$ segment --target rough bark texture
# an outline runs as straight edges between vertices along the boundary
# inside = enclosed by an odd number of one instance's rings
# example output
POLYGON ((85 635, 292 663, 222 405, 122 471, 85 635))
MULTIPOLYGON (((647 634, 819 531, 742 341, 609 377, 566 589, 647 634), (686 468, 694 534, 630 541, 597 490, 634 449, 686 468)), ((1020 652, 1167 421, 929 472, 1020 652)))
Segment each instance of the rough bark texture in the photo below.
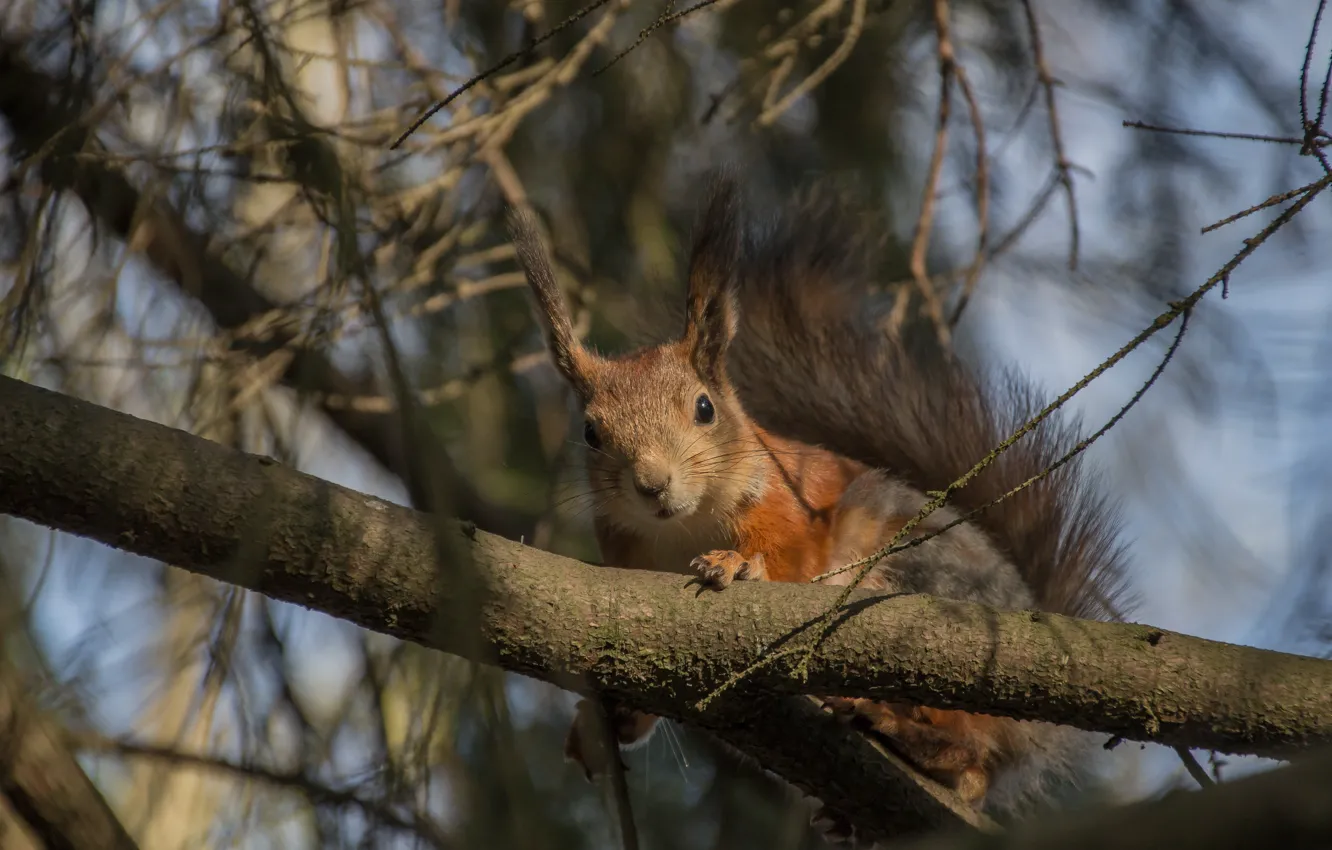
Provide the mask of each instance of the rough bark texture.
POLYGON ((0 666, 0 790, 14 812, 47 850, 134 850, 137 846, 64 743, 59 733, 24 696, 23 688, 13 677, 13 671, 0 666))
POLYGON ((878 756, 866 740, 840 731, 805 699, 779 700, 772 695, 814 693, 889 698, 1058 722, 1128 738, 1231 752, 1279 755, 1332 739, 1332 662, 1202 640, 1145 626, 1101 623, 1027 612, 1008 613, 926 597, 857 594, 800 682, 784 661, 765 666, 703 714, 694 702, 774 650, 799 639, 836 596, 837 588, 747 583, 699 596, 678 577, 592 567, 450 523, 483 579, 480 599, 461 590, 446 567, 436 570, 432 518, 177 431, 9 379, 0 377, 0 511, 164 561, 395 636, 579 689, 610 693, 641 709, 698 724, 741 748, 768 768, 839 808, 870 836, 966 821, 929 787, 900 780, 898 763, 878 756))
MULTIPOLYGON (((363 627, 532 675, 572 689, 627 695, 631 703, 708 731, 852 821, 866 838, 883 838, 946 827, 993 827, 949 792, 925 779, 875 742, 847 731, 807 699, 740 693, 719 701, 704 717, 670 684, 645 697, 634 689, 652 680, 655 655, 630 649, 617 660, 607 637, 616 634, 616 613, 605 619, 595 611, 617 607, 616 585, 645 575, 594 568, 448 522, 449 533, 472 548, 472 566, 489 582, 480 601, 446 570, 436 572, 435 524, 429 516, 282 467, 270 459, 244 454, 179 431, 0 376, 0 512, 18 516, 348 620, 363 627), (619 668, 639 670, 618 686, 611 678, 619 668)), ((694 595, 680 592, 681 580, 646 576, 667 605, 686 613, 694 595)), ((624 647, 637 646, 639 638, 625 631, 624 647)))

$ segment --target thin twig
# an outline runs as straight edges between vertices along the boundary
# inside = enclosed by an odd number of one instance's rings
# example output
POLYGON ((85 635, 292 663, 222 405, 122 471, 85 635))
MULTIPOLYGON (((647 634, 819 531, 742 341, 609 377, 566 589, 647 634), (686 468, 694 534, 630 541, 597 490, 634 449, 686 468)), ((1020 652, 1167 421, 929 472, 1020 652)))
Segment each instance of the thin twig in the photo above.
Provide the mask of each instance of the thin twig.
POLYGON ((977 195, 976 212, 978 224, 976 255, 966 272, 961 292, 949 323, 951 329, 956 326, 975 289, 986 259, 989 224, 990 184, 988 170, 988 158, 984 125, 977 101, 964 66, 958 61, 954 67, 958 83, 968 107, 969 114, 975 135, 977 195))
POLYGON ((1069 269, 1076 270, 1079 255, 1080 235, 1074 187, 1070 164, 1065 153, 1056 105, 1055 92, 1056 82, 1049 69, 1044 52, 1039 26, 1031 0, 1022 0, 1036 69, 1045 96, 1052 143, 1055 155, 1057 171, 1066 196, 1069 209, 1070 230, 1069 269))
POLYGON ((443 99, 430 107, 390 144, 389 149, 396 150, 415 132, 436 114, 473 87, 519 59, 527 55, 538 46, 574 24, 579 20, 607 3, 611 0, 593 0, 593 2, 575 12, 553 28, 530 42, 525 47, 506 56, 498 62, 469 79, 443 99))
MULTIPOLYGON (((1179 329, 1175 337, 1153 372, 1124 405, 1096 431, 1081 440, 1062 456, 1035 475, 1022 482, 988 502, 960 516, 933 531, 894 545, 892 541, 882 550, 885 557, 916 547, 974 518, 992 507, 1048 477, 1059 469, 1068 464, 1117 425, 1141 400, 1154 385, 1173 358, 1187 331, 1190 313, 1186 310, 1182 315, 1179 329)), ((855 568, 871 565, 876 557, 872 555, 845 566, 830 570, 811 579, 810 582, 821 582, 855 568)))
POLYGON ((935 324, 940 343, 946 347, 950 341, 951 334, 948 324, 944 320, 941 303, 926 270, 926 259, 934 216, 935 201, 946 153, 951 105, 951 90, 956 61, 949 33, 949 12, 947 0, 934 0, 933 6, 937 40, 937 52, 940 82, 937 128, 910 257, 910 269, 917 288, 921 294, 926 310, 935 324))
POLYGON ((526 212, 530 212, 530 205, 525 187, 501 146, 494 144, 489 144, 479 152, 477 157, 489 167, 493 179, 510 207, 526 212))
POLYGON ((992 249, 991 259, 1007 252, 1034 223, 1046 206, 1061 183, 1058 169, 1052 169, 1048 180, 1032 201, 1028 208, 1011 229, 998 240, 992 249))
POLYGON ((646 27, 640 31, 636 40, 629 46, 623 49, 605 64, 591 73, 591 77, 595 78, 611 68, 631 52, 637 48, 658 29, 702 9, 716 4, 722 0, 700 0, 700 2, 679 11, 671 12, 670 7, 674 3, 668 3, 666 11, 646 27))
POLYGON ((1320 27, 1321 19, 1326 7, 1326 0, 1320 0, 1310 31, 1301 70, 1300 85, 1300 111, 1303 136, 1301 151, 1301 155, 1312 155, 1317 158, 1326 173, 1332 173, 1332 165, 1321 149, 1327 141, 1327 134, 1322 126, 1327 104, 1329 83, 1332 83, 1332 63, 1328 67, 1320 93, 1319 107, 1316 119, 1311 121, 1308 115, 1308 79, 1313 53, 1320 27))
MULTIPOLYGON (((1306 129, 1316 125, 1310 122, 1308 106, 1308 81, 1310 73, 1313 53, 1320 27, 1322 17, 1326 8, 1327 0, 1319 0, 1315 13, 1314 19, 1310 28, 1301 69, 1299 85, 1299 102, 1301 126, 1306 129)), ((1322 111, 1321 106, 1318 124, 1321 124, 1322 111)))
POLYGON ((1303 144, 1303 139, 1295 137, 1220 131, 1211 131, 1183 128, 1176 128, 1150 124, 1140 121, 1132 121, 1126 120, 1121 123, 1123 127, 1171 134, 1204 137, 1298 145, 1303 144))
POLYGON ((831 55, 817 68, 793 88, 775 104, 762 112, 756 122, 761 127, 771 126, 794 102, 818 86, 843 64, 852 52, 862 33, 866 16, 867 0, 854 0, 851 19, 843 39, 831 55))
MULTIPOLYGON (((1325 118, 1329 99, 1329 89, 1332 85, 1332 61, 1329 61, 1320 91, 1320 95, 1318 112, 1314 120, 1314 126, 1321 129, 1325 118)), ((1321 18, 1323 8, 1326 4, 1326 0, 1321 0, 1319 14, 1321 18)), ((1310 45, 1312 47, 1312 38, 1310 45)))
POLYGON ((1174 746, 1174 750, 1190 775, 1201 787, 1206 788, 1216 784, 1199 763, 1188 748, 1183 746, 1174 746))
POLYGON ((613 706, 606 700, 597 700, 598 727, 603 737, 603 744, 608 754, 609 767, 607 771, 610 781, 622 838, 623 850, 639 850, 639 842, 633 816, 625 766, 621 755, 619 742, 612 719, 613 715, 613 706))
POLYGON ((1206 234, 1262 210, 1289 200, 1311 190, 1315 186, 1316 182, 1289 191, 1272 196, 1257 204, 1214 223, 1201 228, 1201 233, 1206 234))

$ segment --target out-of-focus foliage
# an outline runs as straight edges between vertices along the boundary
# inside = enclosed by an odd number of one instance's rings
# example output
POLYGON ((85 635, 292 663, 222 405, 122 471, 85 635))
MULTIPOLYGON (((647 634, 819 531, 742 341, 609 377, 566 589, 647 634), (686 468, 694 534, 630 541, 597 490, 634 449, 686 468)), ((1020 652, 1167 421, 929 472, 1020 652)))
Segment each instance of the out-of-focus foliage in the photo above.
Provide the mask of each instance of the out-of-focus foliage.
MULTIPOLYGON (((1253 148, 1118 127, 1119 119, 1298 136, 1292 65, 1251 43, 1236 21, 1281 16, 1290 54, 1302 48, 1315 3, 1033 2, 1043 48, 1035 50, 1026 3, 723 0, 685 15, 684 3, 605 1, 530 50, 526 45, 581 11, 573 2, 490 3, 11 0, 0 6, 0 361, 8 372, 293 463, 317 474, 405 500, 424 491, 401 445, 439 454, 456 512, 540 546, 595 561, 576 465, 566 393, 547 366, 502 223, 508 204, 539 211, 590 340, 609 349, 625 345, 645 303, 678 280, 701 175, 721 163, 739 170, 762 206, 818 176, 852 182, 885 221, 883 283, 899 291, 907 321, 946 323, 965 288, 976 290, 954 331, 959 351, 984 363, 1000 357, 1004 310, 1028 309, 1038 280, 1079 333, 1116 341, 1196 285, 1196 205, 1308 183, 1311 161, 1286 147, 1253 148), (940 97, 939 7, 945 7, 960 75, 949 69, 950 118, 938 178, 930 175, 940 97), (395 150, 389 144, 429 105, 508 56, 514 60, 453 100, 395 150), (426 408, 430 439, 405 431, 390 410, 404 384, 426 408), (1122 135, 1114 146, 1090 147, 1083 120, 1122 135), (918 239, 923 195, 937 197, 929 242, 918 239)), ((552 688, 362 633, 332 620, 11 522, 0 539, 6 609, 3 658, 23 675, 61 686, 51 709, 88 739, 94 775, 143 846, 609 847, 617 840, 609 800, 560 759, 573 700, 552 688)), ((636 820, 648 848, 817 847, 794 792, 674 726, 628 757, 636 820)), ((1115 452, 1119 495, 1172 513, 1202 583, 1226 581, 1250 564, 1224 516, 1173 463, 1175 433, 1128 424, 1115 452)), ((1201 427, 1235 411, 1234 398, 1272 399, 1272 381, 1241 326, 1209 303, 1141 423, 1176 413, 1201 427)), ((1268 263, 1267 274, 1299 274, 1317 247, 1308 232, 1285 267, 1268 263)), ((1326 589, 1321 565, 1299 579, 1309 600, 1326 589)))

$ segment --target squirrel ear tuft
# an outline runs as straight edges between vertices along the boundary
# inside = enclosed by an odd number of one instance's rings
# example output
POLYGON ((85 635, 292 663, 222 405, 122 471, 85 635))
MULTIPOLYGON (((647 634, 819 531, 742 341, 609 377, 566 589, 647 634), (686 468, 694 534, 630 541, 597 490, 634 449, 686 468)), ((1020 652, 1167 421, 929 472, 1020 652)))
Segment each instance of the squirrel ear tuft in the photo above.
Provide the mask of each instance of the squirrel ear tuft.
POLYGON ((695 368, 705 380, 718 384, 722 379, 724 354, 738 327, 734 291, 741 258, 741 214, 740 193, 734 178, 727 171, 719 171, 712 177, 702 211, 696 223, 688 275, 687 316, 685 339, 689 344, 695 368))
POLYGON ((508 217, 509 230, 519 263, 535 296, 538 307, 538 315, 545 330, 549 348, 556 368, 582 399, 586 399, 591 392, 587 371, 591 359, 576 335, 567 307, 533 216, 529 213, 515 208, 510 210, 508 217))

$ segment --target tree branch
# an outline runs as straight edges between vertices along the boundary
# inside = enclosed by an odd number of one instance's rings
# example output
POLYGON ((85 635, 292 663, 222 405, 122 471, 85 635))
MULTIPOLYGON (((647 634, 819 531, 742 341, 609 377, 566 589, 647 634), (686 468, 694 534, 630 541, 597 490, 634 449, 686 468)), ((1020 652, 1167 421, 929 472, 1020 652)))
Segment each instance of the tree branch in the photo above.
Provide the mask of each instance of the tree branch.
MULTIPOLYGON (((851 733, 811 701, 736 691, 701 715, 691 704, 707 690, 711 670, 692 671, 689 651, 672 661, 664 651, 658 660, 695 682, 688 693, 650 685, 654 663, 631 648, 642 643, 616 611, 622 598, 641 615, 685 616, 671 631, 688 630, 690 613, 708 607, 681 590, 679 579, 595 568, 448 522, 449 536, 471 547, 472 569, 488 581, 478 640, 447 620, 459 596, 476 600, 437 571, 431 516, 349 490, 179 431, 0 376, 0 512, 18 516, 348 620, 362 627, 530 675, 584 693, 596 690, 709 732, 850 820, 869 839, 948 827, 990 827, 990 822, 867 738, 851 733), (616 687, 616 643, 622 640, 627 653, 620 658, 636 671, 616 687), (646 601, 636 582, 648 578, 646 601)), ((727 625, 710 617, 712 634, 727 625)))
POLYGON ((0 792, 47 850, 136 850, 137 846, 65 744, 61 736, 26 697, 13 671, 6 666, 0 666, 0 792))
POLYGON ((1309 744, 1332 743, 1332 662, 1208 641, 1143 626, 1102 623, 1032 612, 1005 612, 923 596, 853 595, 833 634, 808 663, 808 681, 798 680, 782 658, 764 666, 702 713, 695 703, 735 675, 798 640, 839 593, 837 588, 755 583, 697 597, 675 576, 588 566, 451 523, 447 532, 467 547, 486 586, 476 612, 480 640, 468 639, 447 620, 459 589, 436 565, 432 518, 159 425, 0 377, 0 511, 157 559, 395 636, 579 690, 607 694, 646 711, 700 725, 842 813, 871 838, 968 821, 950 799, 872 750, 866 738, 843 733, 808 700, 778 697, 809 693, 894 699, 1056 722, 1144 741, 1281 757, 1309 744))
POLYGON ((1142 848, 1169 848, 1173 850, 1227 850, 1231 848, 1288 848, 1326 847, 1332 831, 1332 751, 1325 751, 1287 767, 1212 786, 1204 791, 1174 793, 1159 799, 1058 816, 1042 822, 1019 826, 1006 833, 929 838, 906 846, 901 850, 1138 850, 1142 848))

